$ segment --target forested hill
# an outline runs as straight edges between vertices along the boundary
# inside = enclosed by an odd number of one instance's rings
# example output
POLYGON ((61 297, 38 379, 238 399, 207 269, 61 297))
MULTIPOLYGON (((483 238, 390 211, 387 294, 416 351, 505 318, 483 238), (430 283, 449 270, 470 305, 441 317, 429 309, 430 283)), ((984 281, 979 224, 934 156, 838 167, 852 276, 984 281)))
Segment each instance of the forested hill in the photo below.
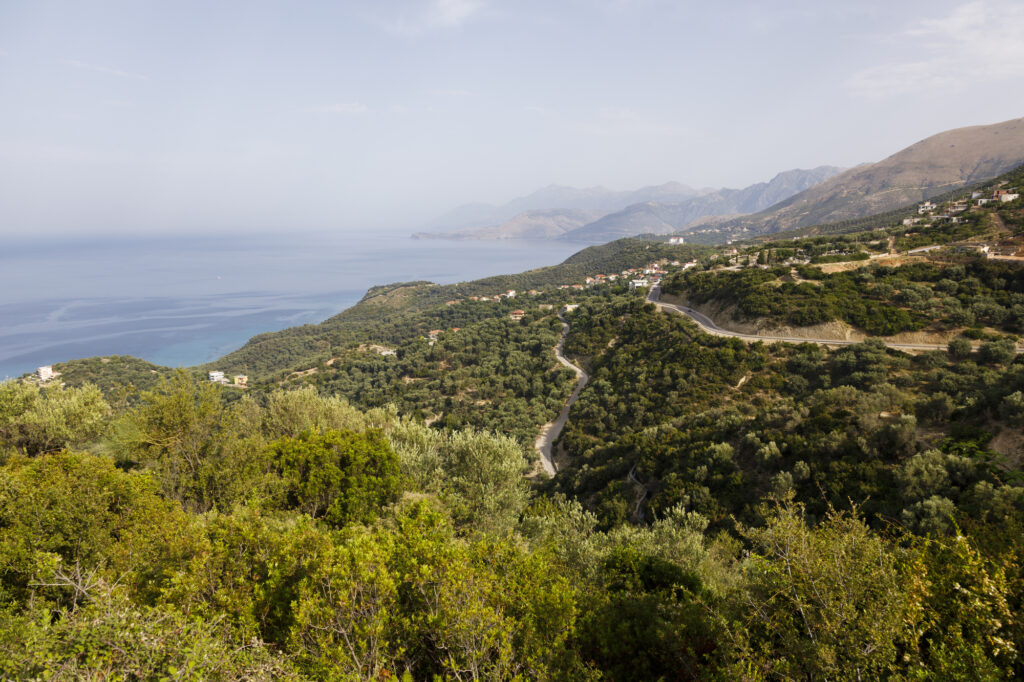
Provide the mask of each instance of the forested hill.
POLYGON ((562 301, 566 296, 560 286, 583 285, 588 276, 604 273, 620 274, 623 270, 640 267, 658 259, 689 260, 709 252, 705 246, 670 246, 662 242, 633 239, 624 239, 584 249, 559 265, 513 274, 442 286, 419 282, 372 287, 358 304, 317 325, 308 325, 256 336, 240 349, 207 366, 235 373, 244 373, 259 380, 278 377, 287 372, 308 368, 329 360, 332 352, 366 342, 399 344, 428 335, 435 328, 463 327, 472 322, 502 314, 523 307, 524 298, 533 307, 548 300, 562 301), (515 300, 503 297, 511 290, 517 294, 515 300), (449 300, 467 305, 445 306, 449 300), (494 304, 489 306, 477 305, 482 302, 494 304), (531 290, 542 295, 529 295, 531 290))
POLYGON ((358 305, 324 323, 262 336, 209 368, 251 375, 246 387, 209 382, 198 370, 171 372, 123 357, 58 365, 64 382, 0 382, 0 679, 445 680, 1022 679, 1024 669, 1024 356, 1015 352, 1024 314, 1024 206, 1010 178, 972 198, 922 210, 912 225, 880 221, 872 231, 706 249, 633 239, 587 250, 552 268, 443 287, 421 282, 374 287, 358 305), (795 326, 828 318, 878 334, 906 328, 949 335, 940 349, 905 354, 873 338, 836 349, 825 343, 770 344, 707 334, 679 310, 649 304, 647 286, 660 279, 664 289, 697 304, 726 299, 745 316, 795 326), (549 479, 538 468, 533 439, 565 406, 576 377, 553 356, 563 326, 569 324, 563 350, 590 375, 555 446, 558 474, 549 479))

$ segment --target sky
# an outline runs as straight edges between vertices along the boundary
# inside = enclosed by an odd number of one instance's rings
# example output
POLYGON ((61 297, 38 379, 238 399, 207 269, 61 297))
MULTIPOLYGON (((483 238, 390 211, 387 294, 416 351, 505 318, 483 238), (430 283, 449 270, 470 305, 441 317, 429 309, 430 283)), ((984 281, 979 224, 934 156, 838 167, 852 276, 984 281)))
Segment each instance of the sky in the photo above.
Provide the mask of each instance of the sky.
POLYGON ((379 0, 373 1, 193 0, 0 0, 0 236, 201 233, 415 230, 460 203, 502 203, 550 184, 628 189, 675 180, 697 187, 741 187, 769 179, 780 170, 876 161, 938 131, 1024 117, 1024 4, 1018 0, 735 0, 726 4, 679 0, 379 0))

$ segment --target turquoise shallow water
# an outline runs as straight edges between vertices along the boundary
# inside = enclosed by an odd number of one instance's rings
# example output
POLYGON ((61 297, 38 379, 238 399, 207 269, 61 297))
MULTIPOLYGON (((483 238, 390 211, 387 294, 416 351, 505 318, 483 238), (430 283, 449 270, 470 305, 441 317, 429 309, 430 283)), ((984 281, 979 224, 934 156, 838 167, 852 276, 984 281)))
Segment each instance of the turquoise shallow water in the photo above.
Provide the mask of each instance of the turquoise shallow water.
POLYGON ((122 238, 73 242, 22 241, 0 249, 0 378, 19 375, 44 364, 97 355, 128 354, 173 367, 204 363, 235 349, 257 333, 321 321, 356 303, 370 286, 399 281, 427 280, 445 284, 559 263, 582 247, 576 244, 518 241, 486 242, 420 241, 380 233, 361 236, 292 234, 283 236, 129 239, 122 238))

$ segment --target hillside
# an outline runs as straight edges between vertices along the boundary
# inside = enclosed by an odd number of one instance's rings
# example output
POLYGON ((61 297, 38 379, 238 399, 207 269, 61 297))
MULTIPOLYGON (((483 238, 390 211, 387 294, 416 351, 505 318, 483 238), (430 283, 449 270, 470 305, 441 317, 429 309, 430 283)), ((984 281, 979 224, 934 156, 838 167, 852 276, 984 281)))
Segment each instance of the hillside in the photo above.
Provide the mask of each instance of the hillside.
MULTIPOLYGON (((556 301, 565 300, 570 290, 560 288, 583 282, 587 276, 596 273, 615 273, 663 258, 689 260, 707 252, 706 247, 679 246, 634 239, 627 239, 604 245, 586 248, 557 265, 515 274, 497 276, 474 281, 441 286, 426 282, 396 284, 371 288, 358 304, 319 324, 302 326, 256 336, 240 349, 202 367, 250 375, 258 380, 265 380, 295 370, 308 368, 329 359, 332 349, 360 343, 368 337, 377 342, 390 344, 426 336, 430 330, 440 327, 462 327, 465 322, 501 312, 507 313, 523 304, 517 299, 499 298, 511 289, 521 296, 533 289, 556 301), (445 306, 450 299, 475 305, 445 306), (495 305, 476 307, 478 303, 491 303, 495 305), (485 300, 471 302, 472 297, 485 300)), ((546 297, 532 298, 537 303, 546 302, 546 297)))
POLYGON ((991 190, 969 208, 941 207, 915 225, 713 249, 630 239, 585 249, 558 266, 446 286, 413 281, 372 287, 358 305, 325 322, 261 336, 211 366, 173 373, 126 357, 59 364, 65 383, 0 382, 0 678, 35 679, 63 669, 68 679, 109 677, 112 671, 152 680, 185 671, 189 679, 317 680, 336 679, 650 680, 795 679, 1021 679, 1024 647, 1024 361, 1012 342, 1024 329, 1024 275, 1015 256, 999 257, 1024 239, 1023 200, 996 198, 991 190), (642 280, 658 280, 679 295, 728 300, 748 315, 796 324, 833 314, 882 334, 906 325, 946 325, 956 336, 942 349, 906 353, 872 339, 836 349, 822 342, 768 343, 705 333, 686 314, 649 304, 642 280), (559 468, 552 479, 539 472, 533 438, 565 407, 576 376, 554 358, 557 342, 590 376, 555 443, 559 468), (248 372, 247 388, 212 384, 199 369, 248 372))
POLYGON ((797 194, 757 214, 734 219, 706 229, 714 240, 769 233, 820 224, 847 221, 889 211, 913 202, 929 198, 958 187, 992 178, 1024 162, 1024 119, 1014 119, 997 124, 960 128, 933 135, 879 162, 850 169, 818 185, 797 194))

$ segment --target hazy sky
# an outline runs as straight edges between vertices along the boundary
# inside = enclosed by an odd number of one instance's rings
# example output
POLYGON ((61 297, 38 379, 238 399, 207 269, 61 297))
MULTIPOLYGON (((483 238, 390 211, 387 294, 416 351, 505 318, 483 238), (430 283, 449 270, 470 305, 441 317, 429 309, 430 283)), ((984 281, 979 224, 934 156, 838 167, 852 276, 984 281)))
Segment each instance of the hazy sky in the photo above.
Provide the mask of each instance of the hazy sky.
POLYGON ((937 131, 1024 116, 1024 1, 847 0, 692 2, 685 0, 378 0, 374 1, 0 0, 0 236, 46 233, 414 228, 461 202, 503 202, 551 183, 624 189, 675 180, 696 186, 745 186, 785 169, 875 161, 937 131))

